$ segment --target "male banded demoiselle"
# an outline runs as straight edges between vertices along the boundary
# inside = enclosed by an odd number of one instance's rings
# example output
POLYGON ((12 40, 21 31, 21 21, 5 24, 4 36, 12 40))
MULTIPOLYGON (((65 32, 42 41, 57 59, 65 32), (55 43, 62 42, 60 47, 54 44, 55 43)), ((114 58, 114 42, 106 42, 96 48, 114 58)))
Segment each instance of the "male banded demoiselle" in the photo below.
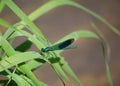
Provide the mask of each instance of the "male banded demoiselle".
POLYGON ((65 41, 59 43, 49 47, 43 48, 40 50, 43 52, 47 52, 57 50, 72 49, 78 47, 76 46, 72 46, 74 45, 68 46, 75 41, 74 40, 73 38, 71 39, 69 39, 65 41))

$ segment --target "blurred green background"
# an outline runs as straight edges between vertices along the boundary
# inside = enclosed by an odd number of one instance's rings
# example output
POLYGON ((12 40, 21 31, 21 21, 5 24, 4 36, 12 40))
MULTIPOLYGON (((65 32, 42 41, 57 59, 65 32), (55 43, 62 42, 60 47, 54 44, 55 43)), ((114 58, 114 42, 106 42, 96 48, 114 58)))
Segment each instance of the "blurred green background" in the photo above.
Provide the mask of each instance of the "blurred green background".
MULTIPOLYGON (((49 40, 53 43, 73 31, 83 29, 94 31, 91 26, 91 22, 95 22, 102 32, 110 46, 111 51, 110 52, 110 56, 109 60, 111 71, 112 76, 114 84, 114 86, 120 86, 120 77, 119 79, 120 71, 120 52, 119 54, 120 48, 120 38, 110 30, 103 24, 88 14, 74 7, 66 6, 62 6, 52 10, 46 14, 42 16, 33 22, 42 30, 42 31, 49 40)), ((81 40, 75 42, 74 45, 76 45, 79 47, 76 49, 68 50, 63 52, 62 54, 68 62, 77 75, 82 81, 84 86, 109 86, 105 71, 104 59, 102 55, 102 51, 100 45, 100 44, 97 40, 93 39, 79 39, 81 40)), ((101 15, 117 28, 120 28, 120 22, 119 24, 120 14, 120 1, 118 0, 73 0, 85 6, 101 15)), ((45 82, 51 86, 62 86, 61 82, 58 77, 52 69, 48 64, 45 64, 44 66, 38 69, 34 72, 39 79, 45 82)), ((48 1, 49 0, 14 0, 27 15, 48 1)), ((6 7, 0 15, 0 17, 13 24, 20 21, 18 17, 7 7, 6 7)), ((21 43, 26 38, 20 37, 14 41, 13 45, 14 47, 21 43)), ((4 32, 8 29, 1 26, 0 27, 0 31, 4 33, 4 32)), ((33 50, 37 51, 35 47, 34 46, 29 50, 33 50)), ((0 75, 0 79, 4 78, 4 77, 0 75)))

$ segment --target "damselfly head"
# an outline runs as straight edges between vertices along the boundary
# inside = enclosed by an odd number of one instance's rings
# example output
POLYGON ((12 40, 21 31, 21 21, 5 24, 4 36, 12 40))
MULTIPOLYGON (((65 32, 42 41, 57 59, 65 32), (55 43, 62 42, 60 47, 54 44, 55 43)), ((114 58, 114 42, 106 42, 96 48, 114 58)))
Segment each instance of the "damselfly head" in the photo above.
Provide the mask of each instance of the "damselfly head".
POLYGON ((50 47, 45 47, 47 48, 42 48, 41 50, 42 52, 46 52, 50 51, 49 48, 50 47))

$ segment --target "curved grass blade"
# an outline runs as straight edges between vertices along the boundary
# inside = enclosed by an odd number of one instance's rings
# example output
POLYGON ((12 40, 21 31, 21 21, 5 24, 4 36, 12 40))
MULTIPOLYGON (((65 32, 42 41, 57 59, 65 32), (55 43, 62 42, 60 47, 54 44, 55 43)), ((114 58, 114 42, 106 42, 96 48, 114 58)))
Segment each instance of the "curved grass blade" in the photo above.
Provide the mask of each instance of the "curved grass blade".
POLYGON ((0 31, 0 36, 2 36, 2 33, 0 31))
MULTIPOLYGON (((62 41, 66 39, 75 38, 73 39, 77 40, 81 38, 94 38, 100 40, 100 38, 94 33, 90 31, 86 30, 78 30, 80 31, 76 31, 66 36, 60 40, 56 43, 54 44, 58 44, 57 43, 62 41)), ((63 57, 58 54, 58 58, 59 56, 61 58, 60 63, 62 64, 61 68, 62 67, 64 71, 68 74, 75 80, 79 83, 80 86, 83 86, 81 82, 71 68, 68 64, 63 58, 62 60, 63 57)), ((61 53, 63 51, 57 51, 57 53, 61 53)))
POLYGON ((114 86, 113 83, 112 77, 110 71, 109 62, 108 62, 110 55, 109 56, 110 52, 109 45, 107 43, 104 36, 102 34, 98 27, 93 23, 91 24, 94 29, 95 29, 101 40, 101 45, 104 58, 104 59, 106 70, 107 77, 109 82, 110 86, 114 86))
POLYGON ((42 7, 39 8, 35 11, 29 15, 30 20, 34 20, 41 16, 42 15, 46 13, 56 7, 64 5, 68 5, 76 7, 84 11, 93 16, 105 24, 114 32, 120 36, 120 31, 112 25, 106 20, 101 16, 93 11, 90 10, 84 6, 74 1, 70 0, 52 0, 50 1, 42 6, 42 7))
POLYGON ((66 5, 68 5, 76 7, 84 11, 93 16, 102 22, 106 25, 115 33, 120 36, 120 31, 111 24, 104 18, 98 14, 93 11, 90 10, 84 6, 80 4, 70 0, 67 1, 69 2, 66 2, 66 5))
MULTIPOLYGON (((16 34, 15 34, 10 37, 14 37, 12 38, 19 36, 23 36, 27 37, 29 41, 31 41, 40 51, 42 47, 44 47, 44 45, 42 45, 42 43, 35 37, 37 36, 32 35, 29 33, 23 30, 18 30, 17 29, 16 34)), ((34 70, 40 66, 42 66, 46 61, 45 61, 41 59, 42 60, 33 60, 26 64, 27 66, 28 64, 28 67, 32 70, 34 70)), ((49 61, 47 61, 47 62, 48 62, 49 61)))
MULTIPOLYGON (((68 35, 58 42, 55 44, 58 44, 62 42, 64 40, 74 38, 76 40, 80 38, 94 38, 99 39, 99 37, 94 33, 90 31, 84 30, 79 30, 81 31, 76 31, 68 35), (76 35, 79 34, 81 35, 76 35)), ((61 63, 64 64, 62 67, 67 73, 77 81, 80 85, 81 86, 82 86, 81 82, 79 80, 72 70, 69 66, 65 60, 61 60, 61 63)), ((51 64, 59 75, 59 76, 63 76, 66 77, 66 73, 65 75, 64 72, 60 72, 64 70, 60 69, 62 68, 58 66, 61 66, 57 64, 59 63, 54 64, 56 63, 51 63, 51 64)), ((63 58, 58 55, 55 55, 58 57, 63 58)), ((65 78, 67 79, 69 78, 65 78)), ((70 80, 68 80, 68 81, 69 81, 70 80)))
MULTIPOLYGON (((16 51, 15 53, 13 48, 12 50, 12 48, 9 44, 5 39, 1 39, 2 44, 1 44, 4 49, 10 57, 5 59, 6 60, 2 60, 1 63, 0 61, 1 65, 4 65, 4 67, 0 67, 0 71, 3 71, 5 67, 7 70, 7 68, 11 68, 12 66, 16 66, 15 65, 29 60, 37 58, 41 58, 40 54, 33 52, 26 53, 28 52, 24 53, 18 53, 17 55, 16 51), (10 49, 8 49, 9 46, 10 49), (11 50, 11 54, 10 51, 9 50, 11 50)), ((42 83, 41 82, 37 80, 34 79, 36 78, 33 79, 36 84, 40 84, 38 86, 42 83)), ((26 67, 25 69, 23 68, 25 67, 20 67, 21 68, 19 69, 24 69, 24 70, 21 71, 23 71, 26 70, 27 71, 28 74, 29 70, 28 72, 26 69, 27 69, 26 67)), ((45 85, 41 84, 43 85, 41 86, 47 86, 45 85)))
POLYGON ((12 28, 13 26, 4 20, 0 18, 0 25, 1 25, 8 28, 12 28))
MULTIPOLYGON (((61 5, 63 4, 58 2, 57 4, 56 1, 49 1, 49 2, 45 4, 41 7, 36 10, 29 15, 28 18, 32 21, 36 19, 47 12, 56 7, 60 5, 61 5)), ((22 20, 20 23, 19 21, 20 25, 16 27, 19 31, 21 29, 25 26, 22 25, 28 25, 28 23, 26 23, 26 22, 22 20)), ((13 5, 16 5, 12 3, 14 2, 10 3, 8 1, 4 0, 9 6, 10 4, 13 9, 13 11, 15 7, 16 8, 17 7, 13 5)), ((26 19, 25 16, 24 17, 25 13, 24 15, 22 12, 23 16, 22 17, 21 13, 18 12, 15 12, 17 13, 18 13, 21 18, 25 18, 27 21, 28 19, 26 19)), ((12 32, 8 30, 5 34, 4 36, 7 38, 9 32, 12 32)), ((15 9, 15 11, 17 10, 18 11, 21 10, 19 8, 17 9, 15 9), (18 9, 19 9, 19 10, 18 10, 18 9)), ((41 32, 39 33, 39 31, 35 30, 36 32, 40 34, 41 34, 41 32)), ((31 29, 31 28, 30 27, 30 29, 31 29)), ((43 35, 43 34, 42 33, 42 35, 43 35)))
POLYGON ((43 40, 42 42, 38 40, 36 36, 31 34, 26 31, 22 30, 17 30, 15 35, 12 36, 23 36, 27 37, 29 41, 31 41, 34 45, 35 43, 36 48, 37 47, 40 51, 43 46, 44 48, 44 46, 43 42, 42 44, 43 40))
POLYGON ((31 84, 30 84, 19 75, 15 74, 12 74, 12 79, 16 82, 18 86, 31 86, 31 84))
MULTIPOLYGON (((77 30, 79 31, 75 31, 67 35, 58 41, 53 45, 55 45, 61 42, 61 41, 73 38, 73 39, 77 40, 81 38, 92 38, 100 40, 98 36, 93 32, 88 30, 77 30)), ((61 53, 63 50, 59 51, 56 52, 61 53)))
MULTIPOLYGON (((19 18, 25 22, 25 24, 29 26, 30 28, 31 29, 27 28, 31 31, 32 31, 32 32, 40 37, 45 40, 45 38, 43 34, 41 33, 43 32, 40 32, 39 28, 31 21, 19 7, 11 0, 3 0, 6 5, 16 14, 19 18)), ((23 23, 22 25, 24 25, 23 23)))
MULTIPOLYGON (((110 28, 112 28, 110 29, 116 33, 116 34, 120 34, 120 30, 119 32, 115 27, 108 23, 109 22, 102 17, 96 13, 90 10, 83 6, 82 5, 70 0, 52 0, 48 2, 33 12, 28 16, 31 21, 32 19, 32 21, 36 19, 49 11, 56 7, 63 5, 68 5, 73 6, 79 8, 88 13, 95 17, 104 23, 110 28)), ((22 26, 16 28, 18 29, 22 29, 23 27, 24 26, 20 27, 22 26)), ((22 24, 27 25, 23 22, 25 21, 21 21, 22 24)))
MULTIPOLYGON (((15 69, 12 74, 3 64, 0 64, 0 68, 1 66, 8 75, 7 76, 9 79, 7 83, 6 82, 5 86, 9 86, 7 85, 10 84, 11 80, 13 80, 19 85, 17 86, 22 86, 23 84, 27 86, 30 86, 27 82, 20 77, 19 78, 17 74, 15 74, 15 69), (19 82, 19 80, 20 80, 20 81, 19 82)), ((1 62, 0 61, 0 63, 1 63, 1 62)), ((9 62, 8 61, 8 63, 9 63, 9 62)), ((12 83, 12 85, 13 85, 13 84, 12 83)))
POLYGON ((6 40, 2 37, 0 37, 0 42, 2 47, 8 56, 10 56, 16 54, 16 52, 8 42, 7 40, 6 40))
POLYGON ((38 80, 34 74, 30 69, 29 66, 28 66, 25 64, 21 65, 18 67, 21 69, 23 73, 27 75, 27 77, 28 77, 32 80, 35 85, 36 86, 48 86, 48 85, 38 80))
POLYGON ((2 19, 0 19, 0 25, 4 26, 5 27, 10 29, 5 32, 6 34, 4 36, 5 39, 9 39, 10 36, 15 32, 15 28, 10 24, 4 20, 2 19))
MULTIPOLYGON (((55 71, 58 75, 63 84, 64 85, 65 85, 64 78, 70 85, 71 83, 69 77, 67 76, 61 67, 58 62, 54 63, 51 63, 51 65, 55 71)), ((52 60, 54 60, 53 58, 52 60)), ((71 84, 71 86, 72 86, 72 85, 71 84)))
POLYGON ((0 66, 4 68, 5 72, 8 73, 7 77, 9 78, 8 82, 4 85, 7 86, 8 86, 8 84, 12 85, 14 84, 10 84, 11 80, 11 79, 15 81, 16 82, 18 86, 23 86, 23 84, 27 86, 32 86, 24 80, 18 75, 14 73, 12 73, 1 64, 0 65, 0 66))
POLYGON ((33 52, 26 52, 24 53, 20 53, 13 55, 8 58, 6 58, 0 61, 0 64, 4 66, 4 68, 3 67, 0 66, 0 72, 5 70, 4 69, 5 67, 6 69, 11 68, 11 67, 21 63, 23 62, 27 62, 26 61, 38 58, 42 58, 43 59, 42 55, 41 57, 40 54, 33 52))
POLYGON ((22 78, 26 81, 32 86, 36 86, 33 81, 24 75, 21 75, 22 78))
POLYGON ((0 3, 0 13, 1 13, 5 6, 4 2, 2 1, 4 0, 1 0, 0 3))
MULTIPOLYGON (((0 42, 3 48, 7 54, 7 55, 11 57, 4 60, 3 59, 0 63, 6 67, 4 68, 9 68, 19 63, 21 63, 25 61, 29 60, 33 58, 41 58, 42 57, 40 54, 34 52, 33 55, 28 53, 29 54, 25 53, 27 54, 23 53, 19 53, 17 54, 16 52, 10 45, 7 41, 8 40, 5 40, 2 36, 0 39, 0 42), (22 58, 17 58, 20 57, 22 58)), ((37 84, 40 84, 37 86, 41 85, 41 82, 36 79, 36 81, 34 78, 34 82, 37 84)), ((24 69, 24 70, 21 71, 28 71, 25 73, 30 72, 25 69, 24 68, 24 65, 23 68, 22 67, 19 69, 24 69)), ((2 71, 5 69, 2 67, 0 69, 2 71)), ((42 60, 43 59, 45 58, 42 58, 42 60)), ((42 85, 45 86, 47 85, 42 85)))
POLYGON ((120 36, 120 31, 112 25, 106 20, 101 16, 93 11, 90 10, 84 6, 79 3, 76 2, 71 0, 54 0, 50 1, 37 10, 28 17, 32 19, 30 20, 34 19, 33 20, 47 12, 56 7, 63 5, 68 5, 76 7, 84 11, 93 16, 102 22, 106 25, 115 33, 120 36), (35 17, 35 14, 39 16, 35 17))

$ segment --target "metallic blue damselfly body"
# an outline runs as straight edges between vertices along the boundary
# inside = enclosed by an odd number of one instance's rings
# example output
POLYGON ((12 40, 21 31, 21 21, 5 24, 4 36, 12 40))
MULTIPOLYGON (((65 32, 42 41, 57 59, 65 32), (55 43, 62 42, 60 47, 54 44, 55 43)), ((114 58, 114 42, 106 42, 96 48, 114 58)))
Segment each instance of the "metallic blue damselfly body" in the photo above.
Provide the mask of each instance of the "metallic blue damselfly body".
POLYGON ((65 41, 64 41, 49 47, 43 48, 40 50, 43 52, 47 52, 56 50, 60 50, 71 49, 78 47, 76 46, 71 45, 70 47, 70 44, 74 42, 74 39, 69 39, 65 41))

